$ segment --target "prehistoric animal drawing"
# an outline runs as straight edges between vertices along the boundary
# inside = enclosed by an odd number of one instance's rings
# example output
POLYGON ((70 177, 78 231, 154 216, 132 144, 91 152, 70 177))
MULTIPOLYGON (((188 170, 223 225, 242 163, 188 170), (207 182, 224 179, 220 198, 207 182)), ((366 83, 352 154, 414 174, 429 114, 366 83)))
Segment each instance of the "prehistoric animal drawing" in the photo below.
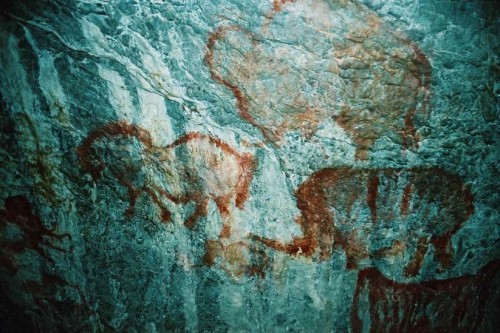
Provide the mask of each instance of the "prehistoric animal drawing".
POLYGON ((33 214, 31 203, 23 196, 17 195, 6 198, 4 204, 4 208, 0 209, 0 225, 2 232, 0 242, 1 246, 0 253, 0 265, 7 269, 11 274, 15 274, 18 270, 15 256, 29 250, 35 251, 41 257, 54 264, 54 261, 47 251, 47 249, 51 249, 62 252, 67 252, 64 248, 54 244, 56 242, 60 242, 65 238, 72 239, 68 233, 58 234, 53 230, 45 227, 39 217, 33 214), (7 231, 7 228, 14 228, 21 233, 19 237, 9 237, 10 234, 17 235, 14 230, 7 231))
MULTIPOLYGON (((106 167, 117 181, 127 188, 129 196, 129 207, 126 213, 130 216, 133 212, 138 196, 142 194, 148 195, 161 211, 161 219, 166 222, 171 221, 171 215, 162 200, 166 199, 177 204, 194 203, 194 212, 184 221, 187 228, 193 228, 199 218, 206 216, 209 200, 214 200, 222 217, 228 216, 233 198, 235 207, 242 209, 248 196, 249 186, 253 176, 255 161, 249 153, 240 153, 220 139, 199 133, 192 132, 186 134, 167 146, 161 147, 154 146, 149 131, 125 121, 111 122, 100 128, 93 130, 77 149, 82 168, 91 174, 95 180, 99 179, 106 167)), ((230 235, 229 224, 225 224, 220 236, 230 235)))
POLYGON ((56 261, 52 252, 66 253, 70 250, 65 247, 65 239, 72 240, 71 235, 67 233, 56 233, 55 229, 48 229, 37 215, 28 199, 20 195, 16 195, 5 198, 4 207, 0 209, 0 268, 6 270, 10 275, 0 274, 0 281, 2 289, 17 288, 15 295, 2 294, 4 304, 13 304, 29 311, 40 311, 48 316, 63 317, 66 321, 78 314, 88 319, 90 309, 79 286, 71 284, 53 270, 56 261), (52 268, 47 268, 43 263, 49 263, 52 268), (22 288, 19 288, 18 282, 22 282, 22 288), (66 293, 70 288, 72 293, 66 293), (29 256, 27 262, 25 255, 29 256))
POLYGON ((257 236, 253 238, 272 248, 291 254, 306 256, 318 256, 321 261, 327 259, 332 255, 334 248, 339 248, 346 253, 348 269, 357 268, 359 261, 369 258, 379 258, 402 255, 405 251, 412 250, 412 259, 405 268, 404 275, 413 276, 418 275, 430 243, 434 246, 435 254, 444 269, 452 263, 451 238, 472 214, 474 210, 473 197, 468 187, 464 185, 460 177, 439 169, 383 169, 379 170, 345 169, 323 169, 311 175, 296 191, 297 206, 302 214, 295 220, 301 227, 303 235, 286 244, 277 240, 257 236), (414 239, 418 244, 411 244, 414 239))
POLYGON ((416 127, 426 118, 430 93, 431 66, 423 52, 413 43, 400 34, 393 31, 373 12, 366 7, 353 1, 328 1, 299 0, 295 1, 275 1, 273 8, 259 30, 249 31, 239 26, 220 26, 208 38, 205 62, 214 80, 225 86, 233 93, 240 116, 261 131, 266 139, 277 145, 281 144, 286 133, 292 131, 302 131, 306 139, 310 138, 321 124, 330 121, 336 122, 351 139, 356 149, 355 154, 356 159, 367 159, 374 144, 378 139, 385 138, 406 148, 416 147, 419 139, 416 127))
POLYGON ((414 283, 399 283, 386 278, 381 272, 374 268, 367 268, 359 272, 351 313, 351 321, 353 332, 462 332, 489 332, 498 328, 492 326, 492 318, 498 321, 500 296, 497 291, 500 286, 500 260, 495 260, 484 266, 476 275, 466 275, 450 279, 436 280, 414 283))

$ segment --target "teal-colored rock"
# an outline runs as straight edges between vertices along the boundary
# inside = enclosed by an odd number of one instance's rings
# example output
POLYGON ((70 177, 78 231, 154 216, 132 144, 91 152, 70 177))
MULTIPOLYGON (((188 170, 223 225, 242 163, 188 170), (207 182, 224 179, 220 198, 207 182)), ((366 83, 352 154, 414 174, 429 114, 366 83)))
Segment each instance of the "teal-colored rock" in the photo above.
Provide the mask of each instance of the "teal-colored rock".
POLYGON ((500 323, 499 180, 499 11, 492 1, 386 0, 146 1, 43 1, 0 4, 0 332, 493 332, 500 323))

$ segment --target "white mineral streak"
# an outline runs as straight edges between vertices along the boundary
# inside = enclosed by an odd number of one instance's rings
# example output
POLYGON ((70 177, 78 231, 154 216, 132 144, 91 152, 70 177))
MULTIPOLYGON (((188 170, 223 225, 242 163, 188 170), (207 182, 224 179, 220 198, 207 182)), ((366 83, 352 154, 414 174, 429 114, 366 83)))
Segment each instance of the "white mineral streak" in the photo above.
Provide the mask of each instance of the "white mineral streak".
MULTIPOLYGON (((183 65, 185 60, 184 54, 185 50, 183 48, 183 42, 181 38, 177 32, 173 29, 169 29, 167 33, 168 39, 171 41, 172 45, 172 50, 168 56, 174 59, 178 62, 178 63, 183 65)), ((185 73, 189 79, 194 81, 194 79, 190 73, 188 72, 190 71, 185 71, 185 73)))
POLYGON ((141 54, 142 60, 142 67, 134 62, 128 57, 122 55, 117 51, 113 49, 112 44, 108 37, 103 34, 98 26, 84 18, 79 20, 86 41, 90 48, 90 52, 96 56, 110 59, 122 64, 143 89, 159 94, 181 104, 186 100, 191 100, 185 95, 184 90, 180 84, 174 82, 166 66, 160 67, 161 61, 158 57, 158 52, 141 36, 135 32, 130 31, 131 39, 131 43, 135 43, 143 53, 141 54))
POLYGON ((55 67, 54 62, 55 58, 47 50, 38 50, 39 58, 39 77, 40 87, 46 99, 50 104, 52 113, 64 112, 63 106, 67 105, 66 95, 60 82, 59 75, 55 67))
POLYGON ((137 121, 137 113, 133 104, 130 92, 127 88, 124 80, 118 72, 109 69, 99 64, 98 65, 98 71, 101 78, 106 81, 109 90, 108 99, 114 110, 118 119, 126 119, 132 122, 137 121))
MULTIPOLYGON (((325 296, 320 294, 316 288, 318 287, 318 284, 313 277, 310 280, 305 284, 306 286, 307 293, 312 300, 313 301, 313 305, 316 310, 321 311, 325 309, 325 302, 323 298, 325 296)), ((312 269, 312 270, 315 274, 316 269, 312 269)))
POLYGON ((335 152, 341 152, 344 154, 332 154, 333 159, 340 161, 348 159, 349 160, 354 160, 354 156, 356 150, 351 138, 347 134, 345 130, 340 127, 337 123, 330 120, 327 120, 319 127, 315 134, 318 138, 331 139, 335 140, 336 149, 332 150, 335 152))
POLYGON ((5 43, 0 49, 4 50, 0 56, 0 67, 3 73, 3 80, 0 80, 0 84, 2 95, 6 102, 12 105, 12 111, 16 113, 21 112, 32 114, 36 101, 31 88, 26 79, 26 71, 21 63, 18 49, 18 40, 12 34, 6 38, 1 35, 0 41, 5 43))
POLYGON ((244 290, 241 286, 236 284, 237 285, 227 285, 227 287, 221 290, 218 300, 221 314, 226 322, 230 323, 230 331, 234 332, 251 331, 251 327, 246 319, 248 308, 248 295, 244 294, 244 290))
POLYGON ((248 207, 255 210, 253 213, 254 219, 249 226, 263 228, 260 232, 266 237, 287 241, 298 235, 303 233, 293 219, 300 214, 296 205, 287 189, 286 177, 282 171, 276 157, 273 154, 259 160, 263 168, 254 181, 257 185, 260 198, 258 200, 258 207, 251 205, 253 201, 251 197, 248 207))
MULTIPOLYGON (((5 81, 0 80, 0 91, 4 100, 11 106, 13 113, 17 113, 25 128, 19 134, 18 140, 24 147, 27 158, 32 159, 34 164, 35 155, 40 153, 41 145, 44 145, 45 140, 40 141, 40 132, 46 132, 47 136, 51 136, 47 130, 47 122, 44 122, 44 115, 40 112, 39 101, 30 86, 27 73, 21 61, 18 41, 12 34, 8 39, 0 38, 3 41, 7 40, 7 45, 4 45, 6 52, 1 54, 0 67, 5 73, 5 81)), ((39 180, 39 175, 35 173, 35 181, 39 180)), ((45 137, 42 139, 50 139, 45 137)))
MULTIPOLYGON (((198 282, 198 278, 196 274, 196 269, 194 269, 194 263, 192 245, 189 236, 189 231, 181 227, 176 227, 172 229, 173 241, 168 241, 164 243, 164 247, 161 256, 165 258, 164 260, 171 260, 171 257, 167 259, 163 253, 167 253, 175 244, 175 259, 177 263, 183 270, 183 277, 181 281, 177 281, 176 285, 171 287, 175 288, 182 298, 182 310, 186 319, 188 319, 186 323, 186 330, 190 332, 194 332, 198 331, 198 320, 196 296, 196 290, 198 282)), ((168 269, 162 272, 162 274, 171 274, 168 269)), ((172 261, 168 266, 176 265, 172 261)), ((167 316, 170 314, 166 313, 163 315, 167 316)), ((169 297, 167 294, 163 297, 169 297)))
MULTIPOLYGON (((207 217, 207 221, 205 225, 204 231, 208 239, 217 239, 222 229, 223 223, 223 219, 215 203, 212 201, 209 203, 207 217)), ((234 214, 239 213, 233 208, 231 212, 231 216, 230 218, 234 220, 234 214)), ((232 225, 231 227, 231 232, 235 231, 232 225)))
POLYGON ((188 319, 186 325, 186 331, 193 332, 198 332, 198 322, 197 303, 196 298, 197 276, 195 271, 191 270, 186 272, 186 276, 183 280, 181 286, 181 290, 183 298, 183 309, 185 317, 188 319))
POLYGON ((139 125, 149 130, 153 140, 153 144, 157 146, 164 146, 176 140, 176 134, 172 126, 165 103, 164 97, 139 88, 137 90, 140 109, 141 111, 139 117, 139 125))

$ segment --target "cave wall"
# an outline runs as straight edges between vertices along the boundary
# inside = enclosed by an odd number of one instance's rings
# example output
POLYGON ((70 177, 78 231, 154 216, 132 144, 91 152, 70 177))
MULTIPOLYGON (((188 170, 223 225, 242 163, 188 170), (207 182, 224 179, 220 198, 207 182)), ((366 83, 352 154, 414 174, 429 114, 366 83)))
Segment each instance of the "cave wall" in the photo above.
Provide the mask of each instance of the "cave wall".
POLYGON ((139 1, 68 1, 53 0, 0 5, 0 228, 1 332, 370 332, 493 332, 499 324, 500 251, 498 146, 499 142, 499 11, 494 1, 409 0, 139 1))

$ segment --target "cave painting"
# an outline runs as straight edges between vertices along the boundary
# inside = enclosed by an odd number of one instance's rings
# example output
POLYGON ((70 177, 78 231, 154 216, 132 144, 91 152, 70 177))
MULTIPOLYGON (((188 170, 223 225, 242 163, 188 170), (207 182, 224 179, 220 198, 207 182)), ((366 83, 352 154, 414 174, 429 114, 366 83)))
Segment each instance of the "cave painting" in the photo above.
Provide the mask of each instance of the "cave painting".
POLYGON ((359 272, 351 313, 351 321, 353 332, 481 332, 490 331, 495 328, 481 326, 492 320, 491 316, 498 316, 498 290, 500 279, 500 260, 494 260, 481 269, 476 275, 469 275, 443 280, 436 280, 414 283, 399 283, 386 278, 376 268, 367 268, 359 272), (490 318, 484 318, 489 313, 490 318))
POLYGON ((243 119, 261 130, 266 139, 277 145, 282 144, 284 133, 300 129, 306 138, 311 137, 322 122, 335 121, 351 139, 356 150, 355 155, 356 159, 367 159, 375 141, 383 137, 405 148, 415 147, 419 140, 415 126, 425 118, 428 111, 429 90, 431 67, 426 57, 418 47, 399 33, 393 31, 373 12, 355 2, 338 0, 330 2, 307 0, 294 1, 275 1, 272 9, 261 28, 256 31, 249 31, 239 26, 220 26, 208 38, 205 62, 214 80, 230 89, 236 98, 236 106, 243 119))
MULTIPOLYGON (((64 254, 68 251, 65 241, 73 239, 69 233, 57 233, 55 229, 48 229, 34 212, 31 204, 28 199, 20 195, 15 195, 5 199, 3 208, 0 208, 0 226, 1 230, 0 249, 0 266, 11 275, 18 274, 18 278, 23 280, 22 290, 33 299, 34 303, 42 308, 46 308, 48 304, 58 310, 56 313, 62 317, 76 310, 83 316, 89 316, 89 308, 78 285, 73 285, 58 275, 53 274, 52 270, 56 262, 51 251, 64 254), (48 270, 45 265, 36 265, 32 260, 28 261, 23 255, 30 255, 29 251, 33 251, 38 262, 50 265, 52 269, 48 270), (78 295, 76 300, 74 294, 65 294, 66 289, 76 291, 78 295)), ((24 297, 9 299, 14 303, 27 308, 24 297)), ((9 282, 2 281, 8 289, 9 282)))
MULTIPOLYGON (((194 212, 184 221, 187 228, 193 228, 199 218, 206 216, 209 199, 214 201, 222 217, 228 217, 232 201, 237 208, 243 209, 247 197, 255 166, 254 158, 248 153, 240 153, 220 139, 194 132, 188 133, 166 146, 160 147, 153 145, 150 133, 139 126, 123 121, 117 121, 106 125, 91 132, 77 150, 82 168, 97 180, 107 168, 112 176, 128 190, 130 204, 126 212, 128 216, 132 216, 138 195, 147 194, 160 211, 162 221, 167 222, 171 220, 171 214, 164 203, 165 199, 177 204, 194 203, 194 212), (148 170, 142 171, 145 164, 148 170)), ((230 234, 230 225, 226 222, 219 236, 228 238, 230 234)))
POLYGON ((55 230, 46 228, 40 219, 32 211, 31 203, 23 196, 17 195, 6 198, 4 204, 4 208, 0 209, 0 226, 2 230, 1 246, 0 251, 0 265, 6 269, 9 273, 14 274, 18 271, 18 266, 16 262, 16 256, 31 250, 45 260, 54 263, 54 259, 51 256, 49 250, 54 250, 60 252, 67 252, 63 246, 64 239, 71 239, 70 235, 66 233, 60 234, 55 232, 55 230))
POLYGON ((412 250, 412 258, 403 271, 406 276, 414 276, 418 274, 430 244, 434 246, 435 254, 441 265, 440 270, 449 267, 452 262, 451 238, 474 211, 473 197, 469 189, 463 183, 459 177, 439 169, 383 169, 379 170, 353 169, 323 169, 310 176, 296 191, 297 205, 302 214, 295 221, 300 225, 303 235, 286 244, 277 240, 254 236, 254 239, 274 249, 295 255, 316 257, 320 260, 327 260, 332 254, 334 248, 339 248, 345 252, 347 259, 347 269, 356 269, 361 260, 403 255, 405 251, 412 250))

